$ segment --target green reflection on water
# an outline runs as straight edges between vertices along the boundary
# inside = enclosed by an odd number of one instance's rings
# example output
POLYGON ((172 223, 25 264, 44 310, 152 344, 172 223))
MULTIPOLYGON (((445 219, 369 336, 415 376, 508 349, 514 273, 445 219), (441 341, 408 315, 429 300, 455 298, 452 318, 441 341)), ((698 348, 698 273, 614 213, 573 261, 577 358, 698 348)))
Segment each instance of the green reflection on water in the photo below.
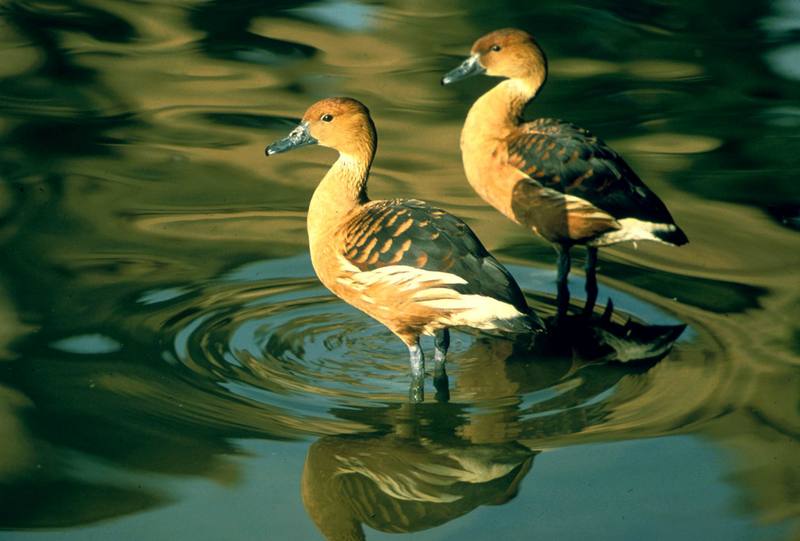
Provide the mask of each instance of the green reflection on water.
MULTIPOLYGON (((449 495, 468 494, 449 522, 416 535, 420 539, 486 539, 488 525, 504 525, 492 535, 581 537, 582 531, 606 536, 792 538, 798 532, 798 234, 790 228, 800 193, 792 173, 798 169, 796 74, 786 61, 798 15, 789 3, 8 2, 0 9, 0 526, 11 537, 137 538, 140 532, 172 532, 171 538, 270 538, 271 531, 319 535, 301 505, 300 490, 307 445, 280 441, 314 439, 312 450, 341 444, 349 468, 370 473, 342 492, 342 503, 358 508, 356 492, 432 466, 449 495), (480 203, 463 179, 456 141, 468 104, 490 84, 487 80, 441 90, 437 80, 474 39, 494 27, 514 25, 534 31, 551 59, 552 75, 529 116, 560 116, 592 129, 612 143, 667 202, 692 243, 679 251, 643 246, 608 249, 601 260, 601 294, 617 302, 617 324, 628 314, 650 323, 683 322, 690 326, 660 364, 580 367, 562 350, 540 363, 516 357, 505 343, 457 335, 450 369, 450 403, 435 403, 429 386, 429 401, 410 424, 402 347, 383 328, 331 298, 315 281, 305 254, 305 204, 332 155, 324 150, 306 151, 304 159, 265 163, 262 146, 282 133, 313 99, 350 94, 367 102, 381 134, 371 195, 423 197, 465 217, 492 249, 509 263, 537 309, 552 312, 552 252, 480 203), (520 455, 515 472, 456 488, 441 471, 490 471, 520 455), (346 452, 384 449, 411 464, 392 469, 390 460, 354 467, 346 452), (519 465, 541 450, 529 472, 519 465)), ((444 522, 407 513, 372 524, 408 531, 444 522)))

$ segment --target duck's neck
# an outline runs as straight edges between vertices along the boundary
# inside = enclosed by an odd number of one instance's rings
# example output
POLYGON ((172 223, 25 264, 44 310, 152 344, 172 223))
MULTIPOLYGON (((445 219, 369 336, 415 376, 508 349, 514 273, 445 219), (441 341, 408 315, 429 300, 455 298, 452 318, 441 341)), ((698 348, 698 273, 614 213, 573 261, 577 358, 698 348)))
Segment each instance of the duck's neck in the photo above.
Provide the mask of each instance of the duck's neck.
POLYGON ((512 206, 514 185, 519 178, 516 168, 508 164, 507 142, 509 137, 514 134, 522 122, 522 113, 527 103, 533 99, 544 81, 544 75, 523 79, 510 79, 503 81, 479 98, 472 106, 467 116, 461 135, 461 143, 462 159, 467 180, 479 196, 513 220, 517 220, 512 206))
POLYGON ((309 238, 313 253, 315 244, 328 233, 338 229, 343 219, 347 215, 355 208, 368 202, 367 189, 367 180, 375 149, 374 144, 369 144, 350 153, 342 153, 318 185, 311 199, 309 207, 307 222, 309 238))
POLYGON ((520 125, 524 108, 536 95, 544 82, 544 74, 522 79, 508 79, 500 83, 480 97, 469 110, 462 133, 462 145, 489 139, 503 138, 520 125))

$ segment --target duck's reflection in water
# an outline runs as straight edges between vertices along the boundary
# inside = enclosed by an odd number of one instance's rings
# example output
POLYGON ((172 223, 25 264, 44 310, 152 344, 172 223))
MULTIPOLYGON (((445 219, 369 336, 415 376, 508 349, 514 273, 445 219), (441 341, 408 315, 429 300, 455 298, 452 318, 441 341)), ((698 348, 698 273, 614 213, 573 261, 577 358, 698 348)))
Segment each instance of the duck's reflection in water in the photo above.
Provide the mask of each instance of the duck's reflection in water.
MULTIPOLYGON (((461 357, 476 360, 472 367, 460 367, 462 383, 467 380, 466 391, 476 391, 471 397, 477 399, 504 396, 518 392, 529 382, 551 384, 564 375, 565 370, 569 373, 587 366, 609 363, 629 365, 633 371, 648 368, 666 356, 687 325, 649 325, 628 319, 625 323, 614 322, 613 303, 609 300, 603 314, 590 317, 583 315, 554 316, 545 321, 546 330, 531 343, 514 343, 508 340, 487 338, 477 340, 470 350, 461 357), (537 373, 540 377, 523 377, 496 373, 520 371, 537 373)), ((436 401, 448 401, 450 394, 448 377, 442 364, 433 375, 436 401)), ((424 378, 411 380, 409 399, 413 402, 422 402, 424 398, 424 378)))
POLYGON ((470 512, 480 505, 501 505, 516 495, 522 480, 531 469, 536 452, 516 442, 476 445, 455 435, 452 429, 442 433, 431 408, 436 405, 406 404, 393 433, 381 435, 345 435, 324 437, 310 446, 306 459, 302 479, 302 496, 306 510, 325 537, 331 541, 366 540, 362 524, 380 531, 397 533, 419 531, 437 526, 470 512))
POLYGON ((366 540, 363 525, 385 532, 414 532, 438 526, 465 514, 482 505, 501 505, 515 497, 538 452, 532 448, 538 438, 549 438, 578 433, 607 416, 607 404, 590 400, 615 386, 625 375, 645 371, 665 356, 686 326, 650 326, 632 322, 624 324, 612 322, 610 309, 602 317, 590 319, 584 317, 562 318, 532 352, 519 353, 511 342, 500 340, 479 340, 459 357, 470 362, 458 366, 458 402, 450 404, 446 373, 434 374, 437 403, 411 403, 339 412, 356 420, 385 418, 374 433, 330 436, 320 439, 309 447, 302 478, 302 495, 306 510, 325 537, 331 541, 366 540), (585 378, 587 383, 547 403, 551 414, 541 418, 523 404, 525 395, 576 379, 584 367, 612 361, 623 368, 585 378), (476 401, 489 400, 497 405, 477 413, 471 405, 473 396, 476 401))
POLYGON ((638 362, 643 364, 657 362, 669 353, 674 343, 686 329, 686 325, 650 325, 633 321, 629 318, 624 324, 613 322, 613 302, 609 300, 603 314, 597 317, 576 316, 554 317, 547 321, 547 331, 537 343, 533 354, 537 355, 570 357, 578 364, 613 362, 623 363, 638 362))

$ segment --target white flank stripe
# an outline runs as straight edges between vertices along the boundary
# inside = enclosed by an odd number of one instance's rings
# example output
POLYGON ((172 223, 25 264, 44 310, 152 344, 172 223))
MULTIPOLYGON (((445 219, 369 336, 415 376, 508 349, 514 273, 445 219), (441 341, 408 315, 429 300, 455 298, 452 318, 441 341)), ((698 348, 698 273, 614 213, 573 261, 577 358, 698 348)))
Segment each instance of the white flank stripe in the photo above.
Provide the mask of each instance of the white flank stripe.
MULTIPOLYGON (((371 286, 382 285, 395 287, 397 292, 411 291, 415 290, 408 300, 419 305, 442 312, 440 317, 436 318, 423 332, 430 335, 435 329, 444 326, 464 326, 490 331, 518 332, 524 330, 523 323, 525 316, 512 305, 490 297, 474 294, 462 294, 448 287, 441 286, 464 285, 469 283, 459 276, 450 273, 426 270, 404 265, 395 265, 364 272, 360 271, 336 279, 342 284, 362 292, 371 286)), ((374 302, 373 298, 361 296, 365 302, 374 302)))
POLYGON ((667 233, 675 230, 675 226, 670 224, 663 224, 644 221, 633 218, 618 219, 621 229, 607 233, 590 242, 589 245, 594 246, 604 246, 620 242, 628 241, 647 240, 668 244, 655 235, 656 232, 662 232, 667 233))
POLYGON ((451 299, 459 297, 461 295, 456 291, 450 288, 438 287, 434 287, 432 288, 427 288, 419 291, 413 294, 412 299, 415 301, 424 301, 433 302, 444 299, 451 299))
POLYGON ((466 280, 454 274, 436 271, 431 271, 403 265, 395 265, 364 272, 356 272, 350 277, 353 287, 361 289, 377 284, 397 286, 402 291, 423 287, 435 281, 438 285, 450 285, 467 284, 466 280))
POLYGON ((518 329, 519 319, 525 317, 514 306, 490 297, 479 295, 461 295, 456 292, 457 296, 453 298, 445 298, 420 301, 419 304, 435 309, 450 312, 449 317, 443 317, 439 321, 444 324, 454 326, 465 326, 485 330, 496 330, 513 331, 518 329))

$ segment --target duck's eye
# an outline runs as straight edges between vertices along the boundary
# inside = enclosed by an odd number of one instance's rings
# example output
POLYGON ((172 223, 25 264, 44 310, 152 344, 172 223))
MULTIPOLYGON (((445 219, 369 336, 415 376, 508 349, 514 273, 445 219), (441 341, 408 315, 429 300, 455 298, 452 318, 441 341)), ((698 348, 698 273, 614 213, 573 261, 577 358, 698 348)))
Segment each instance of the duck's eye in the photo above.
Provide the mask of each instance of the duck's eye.
POLYGON ((501 50, 501 46, 494 44, 496 45, 491 46, 491 51, 497 52, 501 50))
POLYGON ((325 122, 331 122, 333 119, 333 115, 329 114, 324 114, 323 116, 322 114, 321 120, 325 122))

